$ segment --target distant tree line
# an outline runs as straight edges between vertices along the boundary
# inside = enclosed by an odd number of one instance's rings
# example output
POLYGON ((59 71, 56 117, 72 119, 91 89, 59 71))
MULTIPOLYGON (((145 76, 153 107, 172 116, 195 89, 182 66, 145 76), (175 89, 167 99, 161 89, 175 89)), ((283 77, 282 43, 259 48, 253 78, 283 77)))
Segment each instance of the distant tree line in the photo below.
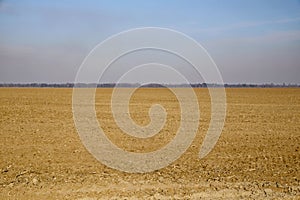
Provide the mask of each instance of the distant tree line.
POLYGON ((125 87, 148 87, 153 88, 172 87, 176 88, 177 87, 189 87, 198 88, 215 87, 238 88, 269 88, 296 87, 300 87, 300 85, 296 84, 284 84, 286 83, 280 84, 269 83, 263 84, 248 84, 244 83, 234 84, 226 84, 222 85, 220 84, 204 83, 182 84, 163 84, 153 83, 145 85, 142 85, 138 83, 122 83, 118 84, 114 83, 102 83, 98 84, 94 83, 0 83, 0 87, 22 87, 45 88, 74 88, 72 87, 81 88, 102 88, 125 87))

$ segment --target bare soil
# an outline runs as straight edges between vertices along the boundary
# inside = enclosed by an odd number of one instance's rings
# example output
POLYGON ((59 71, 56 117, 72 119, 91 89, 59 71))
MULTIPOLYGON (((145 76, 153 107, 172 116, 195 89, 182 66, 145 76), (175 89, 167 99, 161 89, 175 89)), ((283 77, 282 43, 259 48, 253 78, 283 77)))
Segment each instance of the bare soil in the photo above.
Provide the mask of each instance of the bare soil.
MULTIPOLYGON (((119 171, 109 168, 97 161, 85 148, 79 138, 74 124, 72 112, 72 89, 0 88, 0 199, 201 199, 300 199, 300 88, 244 89, 227 89, 227 115, 224 129, 218 143, 208 156, 203 159, 197 159, 200 147, 209 125, 210 117, 210 99, 207 89, 195 89, 198 96, 201 115, 200 124, 196 138, 188 150, 176 161, 167 167, 150 173, 138 174, 132 174, 119 171)), ((136 91, 132 97, 130 107, 131 116, 138 124, 145 125, 149 123, 148 109, 154 103, 162 104, 168 113, 167 122, 160 133, 150 138, 144 139, 138 139, 124 134, 117 126, 113 119, 110 107, 110 101, 112 89, 98 89, 96 97, 96 109, 99 122, 109 138, 118 146, 128 151, 137 152, 149 152, 161 147, 168 143, 174 136, 180 124, 180 107, 174 95, 167 89, 144 88, 136 91)))

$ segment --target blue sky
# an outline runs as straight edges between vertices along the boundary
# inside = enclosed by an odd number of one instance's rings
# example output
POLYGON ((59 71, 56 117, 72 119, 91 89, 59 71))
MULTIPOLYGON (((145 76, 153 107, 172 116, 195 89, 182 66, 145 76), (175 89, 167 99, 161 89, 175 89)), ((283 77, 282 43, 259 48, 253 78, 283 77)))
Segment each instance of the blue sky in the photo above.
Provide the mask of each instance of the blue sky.
POLYGON ((206 48, 218 66, 222 74, 224 82, 231 83, 245 82, 250 83, 263 83, 267 82, 284 83, 300 83, 300 0, 257 0, 241 1, 233 0, 223 1, 219 0, 199 1, 167 0, 139 1, 135 0, 121 1, 30 1, 26 0, 22 1, 0 1, 0 82, 73 82, 77 71, 84 58, 93 47, 111 35, 132 28, 151 26, 169 28, 180 31, 192 37, 206 48))

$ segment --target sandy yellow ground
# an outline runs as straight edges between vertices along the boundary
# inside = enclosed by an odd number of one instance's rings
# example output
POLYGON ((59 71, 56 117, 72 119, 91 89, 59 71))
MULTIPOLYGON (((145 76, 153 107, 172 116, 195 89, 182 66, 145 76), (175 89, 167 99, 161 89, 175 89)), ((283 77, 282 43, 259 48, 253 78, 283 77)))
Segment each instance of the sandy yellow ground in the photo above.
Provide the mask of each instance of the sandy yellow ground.
MULTIPOLYGON (((203 159, 198 160, 198 153, 210 119, 210 99, 206 89, 195 89, 199 99, 201 115, 200 124, 196 139, 186 153, 179 159, 167 167, 150 173, 140 174, 130 174, 111 169, 100 163, 84 148, 77 134, 72 115, 72 89, 4 88, 0 88, 0 199, 96 199, 121 198, 138 199, 142 198, 159 199, 196 199, 203 198, 210 199, 214 198, 227 199, 271 199, 275 198, 284 199, 299 199, 300 190, 300 89, 291 88, 287 89, 227 89, 227 115, 224 129, 218 143, 210 154, 203 159)), ((137 139, 124 134, 116 125, 111 115, 110 106, 111 89, 98 89, 96 101, 97 116, 109 138, 117 145, 129 151, 140 152, 149 152, 161 147, 170 141, 179 125, 180 119, 178 102, 172 93, 166 89, 140 89, 133 95, 130 108, 131 114, 138 124, 145 125, 149 124, 148 109, 154 103, 161 103, 168 112, 167 122, 161 133, 151 138, 145 139, 137 139)))

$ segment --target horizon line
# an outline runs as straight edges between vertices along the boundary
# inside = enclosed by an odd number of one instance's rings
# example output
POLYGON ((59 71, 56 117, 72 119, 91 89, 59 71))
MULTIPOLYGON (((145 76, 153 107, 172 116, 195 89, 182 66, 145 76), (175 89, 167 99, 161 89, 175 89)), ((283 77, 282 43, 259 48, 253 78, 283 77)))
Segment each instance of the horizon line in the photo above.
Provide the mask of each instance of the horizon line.
POLYGON ((258 83, 226 83, 222 84, 214 83, 193 83, 189 84, 183 83, 151 83, 147 84, 133 83, 67 83, 69 82, 63 83, 41 83, 34 82, 30 83, 0 83, 0 88, 9 87, 26 87, 31 88, 29 87, 40 88, 116 88, 131 88, 135 87, 142 88, 158 88, 179 87, 177 88, 184 87, 201 88, 218 87, 231 88, 229 87, 250 88, 274 88, 279 87, 277 88, 292 87, 300 87, 300 84, 288 83, 258 83))

